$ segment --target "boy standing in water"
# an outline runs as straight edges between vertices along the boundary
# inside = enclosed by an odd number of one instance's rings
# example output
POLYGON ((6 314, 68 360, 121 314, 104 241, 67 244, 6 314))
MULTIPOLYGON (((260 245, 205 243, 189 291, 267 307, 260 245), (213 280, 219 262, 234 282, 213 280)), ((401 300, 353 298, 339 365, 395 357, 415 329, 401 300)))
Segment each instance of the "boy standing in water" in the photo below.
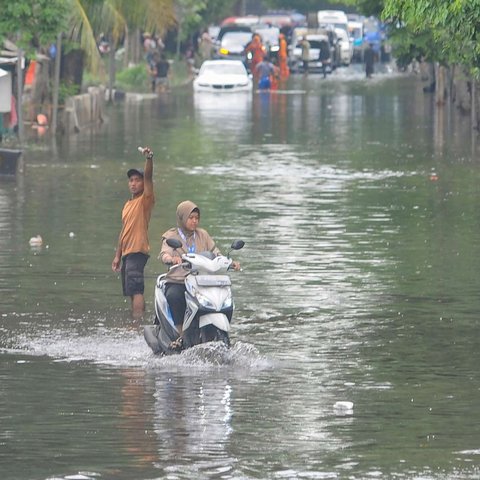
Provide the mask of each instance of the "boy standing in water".
POLYGON ((115 256, 112 262, 112 271, 121 272, 123 295, 131 297, 132 315, 135 320, 141 318, 145 310, 144 293, 144 269, 149 256, 148 226, 155 201, 153 187, 153 153, 149 147, 139 149, 146 157, 144 171, 133 168, 127 171, 129 189, 131 194, 131 199, 126 202, 122 211, 122 224, 115 256))

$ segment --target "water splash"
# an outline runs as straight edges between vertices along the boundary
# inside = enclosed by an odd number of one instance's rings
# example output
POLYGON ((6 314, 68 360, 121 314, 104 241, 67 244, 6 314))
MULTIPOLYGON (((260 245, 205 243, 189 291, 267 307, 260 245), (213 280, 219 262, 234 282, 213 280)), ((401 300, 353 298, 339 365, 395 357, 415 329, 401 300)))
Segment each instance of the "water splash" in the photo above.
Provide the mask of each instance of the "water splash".
POLYGON ((263 369, 271 367, 271 361, 261 355, 257 348, 252 344, 241 342, 235 342, 230 349, 220 342, 213 342, 193 347, 177 355, 163 357, 153 355, 141 334, 132 329, 126 329, 101 327, 79 332, 73 330, 67 331, 63 329, 31 330, 19 333, 11 341, 11 347, 3 349, 7 353, 37 356, 48 356, 59 362, 80 362, 85 361, 93 363, 118 367, 176 368, 202 369, 221 368, 233 366, 238 369, 263 369))
POLYGON ((211 342, 193 347, 184 351, 177 355, 158 357, 153 356, 148 364, 153 368, 170 368, 183 369, 186 367, 193 371, 209 370, 213 368, 219 368, 234 367, 242 370, 249 369, 260 370, 267 369, 272 367, 272 361, 261 355, 257 348, 251 344, 238 341, 228 348, 222 342, 211 342))

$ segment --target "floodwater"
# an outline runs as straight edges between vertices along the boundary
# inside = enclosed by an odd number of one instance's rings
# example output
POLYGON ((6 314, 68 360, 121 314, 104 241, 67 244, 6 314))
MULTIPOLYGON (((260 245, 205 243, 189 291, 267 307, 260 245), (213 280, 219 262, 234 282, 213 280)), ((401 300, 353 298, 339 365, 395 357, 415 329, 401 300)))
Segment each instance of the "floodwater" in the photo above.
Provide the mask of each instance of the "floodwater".
POLYGON ((475 479, 480 477, 479 365, 480 259, 480 169, 476 139, 471 137, 469 119, 436 108, 417 77, 391 73, 377 74, 370 82, 352 68, 323 79, 319 76, 293 76, 280 91, 269 94, 211 96, 194 95, 188 87, 156 99, 138 99, 110 107, 105 124, 53 145, 46 137, 33 140, 25 154, 25 173, 14 179, 0 178, 0 476, 2 480, 287 479, 475 479), (188 198, 200 205, 203 224, 225 252, 233 239, 242 238, 247 246, 233 257, 241 262, 243 271, 231 273, 236 304, 230 352, 215 344, 196 348, 175 357, 155 358, 143 340, 141 326, 131 321, 118 276, 110 269, 120 225, 120 211, 128 196, 126 169, 143 164, 137 145, 150 145, 156 153, 155 172, 156 205, 150 227, 152 254, 146 269, 147 324, 151 321, 154 278, 164 270, 157 258, 161 233, 175 223, 175 205, 188 198), (37 234, 43 237, 42 247, 30 247, 29 239, 37 234))

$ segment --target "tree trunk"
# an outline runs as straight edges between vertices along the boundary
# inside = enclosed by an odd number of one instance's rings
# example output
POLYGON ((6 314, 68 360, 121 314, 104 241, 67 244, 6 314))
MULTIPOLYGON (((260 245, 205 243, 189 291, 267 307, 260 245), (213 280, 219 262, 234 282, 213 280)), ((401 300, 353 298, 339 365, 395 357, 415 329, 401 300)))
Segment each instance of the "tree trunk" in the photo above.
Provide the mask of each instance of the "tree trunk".
POLYGON ((53 100, 51 128, 52 135, 55 135, 57 128, 58 109, 59 97, 60 78, 61 56, 58 52, 61 52, 62 38, 62 34, 60 33, 57 35, 56 50, 57 53, 55 57, 54 71, 53 94, 53 100))
POLYGON ((437 105, 444 105, 446 98, 446 88, 447 84, 446 77, 446 68, 438 63, 436 63, 435 66, 436 89, 435 94, 435 100, 437 105))
POLYGON ((180 53, 181 39, 181 35, 182 31, 181 28, 181 24, 179 21, 178 25, 177 34, 176 53, 176 57, 178 61, 180 58, 180 53))
POLYGON ((130 59, 130 45, 129 36, 130 38, 129 31, 127 24, 125 27, 124 48, 123 67, 126 68, 128 67, 130 59))
POLYGON ((23 140, 23 79, 22 62, 23 56, 23 52, 19 47, 17 55, 17 66, 16 64, 17 72, 17 103, 16 101, 17 109, 18 135, 19 143, 22 144, 23 140))
POLYGON ((476 80, 472 77, 471 84, 471 124, 472 130, 473 130, 477 129, 478 125, 477 110, 476 105, 477 107, 477 97, 476 80))
POLYGON ((115 46, 112 41, 111 47, 109 53, 109 102, 112 102, 113 98, 113 90, 115 83, 115 46))

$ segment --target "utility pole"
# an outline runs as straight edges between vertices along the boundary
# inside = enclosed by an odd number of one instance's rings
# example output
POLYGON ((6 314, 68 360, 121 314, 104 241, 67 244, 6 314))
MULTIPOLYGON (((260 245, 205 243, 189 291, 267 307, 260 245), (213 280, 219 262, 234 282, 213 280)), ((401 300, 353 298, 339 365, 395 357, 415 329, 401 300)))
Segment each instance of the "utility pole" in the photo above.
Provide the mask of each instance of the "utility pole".
POLYGON ((18 47, 17 52, 17 100, 16 104, 17 108, 18 126, 18 137, 20 145, 22 144, 23 140, 23 103, 22 99, 23 95, 23 71, 22 67, 23 61, 23 50, 18 47))
POLYGON ((245 16, 246 14, 246 0, 241 0, 240 3, 240 16, 245 16))
POLYGON ((54 70, 53 98, 51 129, 52 135, 56 135, 58 120, 58 107, 59 99, 60 77, 61 56, 62 40, 62 33, 57 34, 56 47, 54 70))

